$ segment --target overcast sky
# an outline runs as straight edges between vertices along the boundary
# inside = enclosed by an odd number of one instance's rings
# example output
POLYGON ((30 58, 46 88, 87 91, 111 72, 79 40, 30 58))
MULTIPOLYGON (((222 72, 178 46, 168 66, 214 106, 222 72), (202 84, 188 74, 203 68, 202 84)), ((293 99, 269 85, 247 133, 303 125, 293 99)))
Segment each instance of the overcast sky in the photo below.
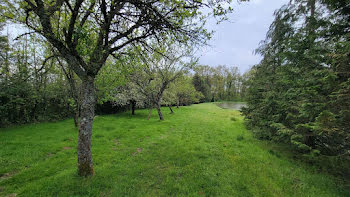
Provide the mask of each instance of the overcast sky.
POLYGON ((233 66, 237 66, 241 73, 246 72, 251 66, 260 62, 261 58, 259 55, 254 55, 253 52, 258 46, 260 42, 264 39, 269 27, 273 20, 273 12, 285 4, 290 0, 251 0, 250 2, 246 3, 235 4, 233 14, 229 15, 229 22, 225 22, 218 25, 214 22, 208 23, 207 28, 216 31, 209 43, 212 47, 206 47, 199 51, 198 53, 200 57, 199 63, 201 64, 213 66, 222 65, 233 66))
MULTIPOLYGON (((229 15, 229 21, 224 22, 217 25, 215 19, 207 24, 207 29, 215 31, 213 38, 209 41, 210 47, 206 47, 196 53, 200 56, 199 64, 214 66, 221 65, 234 66, 238 67, 241 73, 248 71, 250 67, 260 62, 261 58, 259 55, 254 55, 253 52, 258 46, 260 42, 264 39, 269 27, 273 20, 273 12, 285 4, 290 0, 250 0, 250 2, 240 3, 235 3, 234 7, 234 13, 229 15)), ((15 27, 10 28, 10 33, 17 35, 24 28, 18 28, 18 25, 16 29, 15 27)))

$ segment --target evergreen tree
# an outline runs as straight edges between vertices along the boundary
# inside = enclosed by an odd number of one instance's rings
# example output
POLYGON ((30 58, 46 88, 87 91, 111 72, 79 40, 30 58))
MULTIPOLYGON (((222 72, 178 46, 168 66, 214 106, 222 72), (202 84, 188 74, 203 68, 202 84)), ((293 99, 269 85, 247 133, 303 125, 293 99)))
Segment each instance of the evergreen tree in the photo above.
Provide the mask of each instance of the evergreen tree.
MULTIPOLYGON (((320 154, 329 158, 341 158, 348 161, 350 154, 350 135, 348 127, 349 109, 349 68, 349 37, 348 32, 349 4, 344 1, 298 0, 291 2, 275 12, 275 19, 271 26, 266 39, 257 51, 265 58, 251 70, 253 74, 247 83, 249 87, 247 94, 248 107, 243 110, 248 124, 253 130, 257 137, 286 143, 303 153, 315 156, 320 154)), ((343 168, 343 172, 349 168, 343 168)))

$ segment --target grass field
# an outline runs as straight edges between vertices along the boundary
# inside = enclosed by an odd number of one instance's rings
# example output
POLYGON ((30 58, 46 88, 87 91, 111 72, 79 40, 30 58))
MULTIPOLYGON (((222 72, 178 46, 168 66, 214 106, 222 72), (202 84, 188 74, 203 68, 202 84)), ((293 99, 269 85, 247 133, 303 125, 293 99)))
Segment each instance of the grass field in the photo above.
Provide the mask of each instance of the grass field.
POLYGON ((346 190, 333 177, 321 173, 306 164, 294 161, 281 154, 276 154, 267 146, 253 138, 243 125, 243 118, 237 111, 221 109, 214 104, 201 104, 175 109, 175 114, 169 114, 168 109, 164 108, 165 121, 159 121, 155 111, 151 119, 146 121, 148 110, 138 110, 133 117, 127 113, 95 117, 92 142, 92 150, 94 162, 95 176, 88 178, 78 177, 76 171, 76 161, 77 131, 74 127, 72 119, 55 123, 45 123, 8 128, 0 130, 0 196, 59 196, 276 196, 280 197, 285 196, 350 196, 350 192, 346 190))

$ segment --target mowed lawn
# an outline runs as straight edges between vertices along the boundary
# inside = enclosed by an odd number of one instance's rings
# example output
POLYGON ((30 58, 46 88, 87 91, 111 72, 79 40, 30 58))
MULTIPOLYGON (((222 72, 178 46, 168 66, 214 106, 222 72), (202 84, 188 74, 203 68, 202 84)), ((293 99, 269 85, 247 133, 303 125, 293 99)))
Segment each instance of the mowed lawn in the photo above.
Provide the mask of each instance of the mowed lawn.
POLYGON ((174 109, 176 114, 169 114, 168 108, 163 108, 166 121, 159 121, 155 109, 151 119, 147 120, 148 110, 137 110, 135 117, 125 113, 106 116, 97 116, 94 121, 92 144, 92 150, 94 162, 95 176, 87 178, 77 177, 76 168, 76 161, 77 131, 73 125, 73 121, 69 120, 52 123, 45 123, 13 127, 0 130, 0 196, 145 196, 274 196, 278 197, 287 196, 350 196, 350 192, 344 189, 335 179, 328 175, 320 173, 305 164, 289 159, 282 154, 274 154, 267 146, 253 138, 243 125, 243 118, 238 111, 221 109, 214 104, 200 104, 174 109))

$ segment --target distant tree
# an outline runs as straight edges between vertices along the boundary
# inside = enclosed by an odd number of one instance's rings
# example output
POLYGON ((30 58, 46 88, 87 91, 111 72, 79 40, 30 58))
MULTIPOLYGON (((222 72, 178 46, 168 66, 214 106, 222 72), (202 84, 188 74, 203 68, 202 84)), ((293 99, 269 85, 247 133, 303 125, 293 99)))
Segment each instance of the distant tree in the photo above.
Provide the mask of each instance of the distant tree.
POLYGON ((6 42, 6 48, 2 48, 7 53, 4 53, 4 62, 1 59, 0 63, 6 63, 5 66, 0 68, 0 118, 0 127, 12 124, 21 124, 42 121, 59 120, 70 116, 73 107, 69 106, 70 101, 68 81, 64 79, 64 74, 55 63, 52 58, 45 62, 46 46, 39 38, 32 35, 27 35, 10 42, 6 42))
POLYGON ((201 92, 204 96, 205 97, 201 98, 200 102, 209 102, 212 98, 211 90, 210 86, 207 81, 202 78, 198 73, 194 73, 196 74, 193 77, 193 84, 196 90, 196 91, 201 92))
MULTIPOLYGON (((0 73, 1 79, 7 80, 9 76, 10 68, 10 55, 11 49, 9 43, 8 38, 9 37, 0 35, 0 73)), ((0 32, 2 31, 5 24, 0 20, 0 32)))
POLYGON ((193 77, 193 84, 197 91, 201 92, 205 96, 201 98, 201 102, 206 102, 220 100, 238 100, 242 99, 241 94, 242 81, 242 77, 237 67, 231 66, 221 65, 213 67, 205 65, 201 65, 194 69, 195 73, 193 77))
POLYGON ((169 85, 170 87, 164 91, 163 99, 162 100, 162 104, 168 106, 171 114, 175 113, 174 112, 172 108, 172 106, 176 103, 177 99, 175 90, 176 89, 172 88, 174 85, 173 83, 169 85))
POLYGON ((161 47, 161 51, 163 51, 163 54, 140 54, 141 59, 145 65, 140 73, 139 71, 134 78, 136 83, 139 87, 142 93, 149 99, 150 103, 150 110, 155 106, 157 110, 160 120, 165 120, 161 111, 161 106, 164 92, 169 86, 172 83, 194 64, 193 60, 189 58, 189 63, 182 60, 188 58, 190 53, 189 49, 181 50, 179 46, 175 44, 168 40, 167 46, 161 47))
POLYGON ((241 99, 241 76, 237 67, 231 67, 223 66, 224 84, 224 100, 234 100, 241 99))
POLYGON ((114 104, 117 105, 121 106, 130 105, 131 107, 131 114, 135 116, 135 110, 138 106, 138 108, 145 107, 147 103, 147 99, 144 94, 141 93, 139 88, 134 82, 130 81, 123 86, 117 88, 114 99, 114 104))
POLYGON ((204 97, 202 93, 196 90, 192 82, 192 78, 189 76, 183 75, 176 80, 174 84, 170 86, 170 89, 174 89, 174 90, 176 94, 176 102, 177 108, 181 105, 187 105, 195 103, 199 103, 202 98, 204 97))
POLYGON ((254 70, 248 70, 250 71, 246 72, 241 76, 240 77, 240 85, 241 83, 240 90, 240 99, 244 101, 246 101, 247 92, 249 87, 249 85, 248 80, 249 82, 250 78, 252 78, 254 74, 254 70))

